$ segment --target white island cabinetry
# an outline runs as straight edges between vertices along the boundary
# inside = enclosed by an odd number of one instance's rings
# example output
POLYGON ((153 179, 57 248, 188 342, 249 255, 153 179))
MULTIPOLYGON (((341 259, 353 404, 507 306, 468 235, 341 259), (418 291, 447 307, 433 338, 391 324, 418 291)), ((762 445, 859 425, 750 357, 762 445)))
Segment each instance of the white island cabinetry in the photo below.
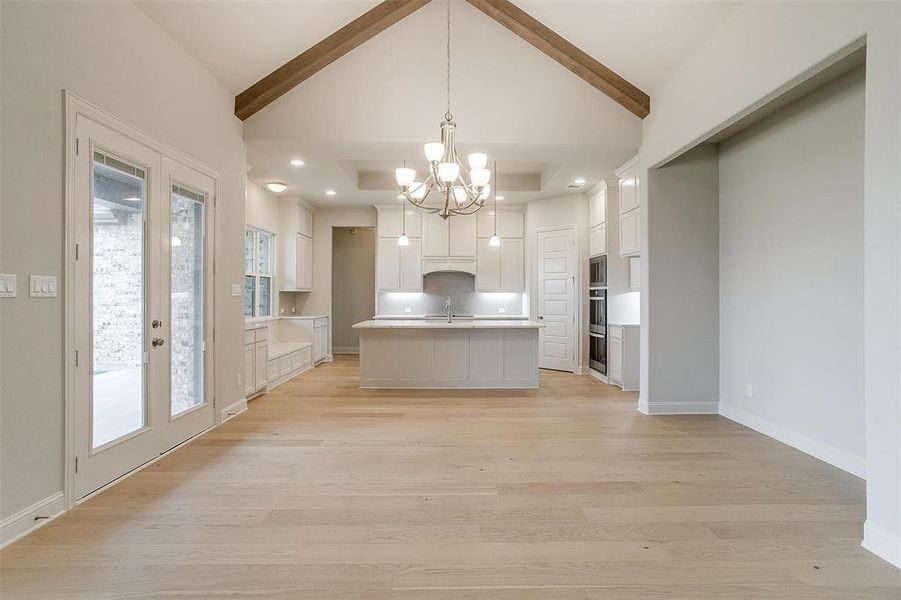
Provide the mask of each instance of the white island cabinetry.
POLYGON ((538 387, 538 333, 542 325, 533 321, 509 320, 463 320, 454 322, 422 320, 370 320, 354 325, 360 336, 361 388, 476 389, 534 389, 538 387))

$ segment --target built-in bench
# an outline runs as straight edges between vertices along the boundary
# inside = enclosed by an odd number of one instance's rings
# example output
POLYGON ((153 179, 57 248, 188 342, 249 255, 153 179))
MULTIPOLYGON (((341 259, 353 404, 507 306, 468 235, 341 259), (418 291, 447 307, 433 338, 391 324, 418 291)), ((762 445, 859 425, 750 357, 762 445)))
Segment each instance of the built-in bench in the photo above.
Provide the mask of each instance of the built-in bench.
POLYGON ((268 389, 272 389, 288 380, 313 367, 312 354, 312 344, 307 342, 271 342, 268 346, 268 370, 267 385, 268 389))

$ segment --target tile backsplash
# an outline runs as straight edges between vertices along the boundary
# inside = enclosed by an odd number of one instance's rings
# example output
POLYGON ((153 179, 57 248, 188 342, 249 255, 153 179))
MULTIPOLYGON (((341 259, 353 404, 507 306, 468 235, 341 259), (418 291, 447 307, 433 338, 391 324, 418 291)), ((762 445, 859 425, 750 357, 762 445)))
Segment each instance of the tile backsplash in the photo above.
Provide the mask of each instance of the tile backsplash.
POLYGON ((443 314, 446 298, 451 297, 452 313, 459 315, 523 315, 523 294, 515 292, 495 293, 475 292, 475 277, 467 273, 457 272, 436 272, 424 276, 422 292, 384 292, 378 294, 377 311, 378 315, 431 314, 443 314), (503 314, 498 309, 503 309, 503 314))

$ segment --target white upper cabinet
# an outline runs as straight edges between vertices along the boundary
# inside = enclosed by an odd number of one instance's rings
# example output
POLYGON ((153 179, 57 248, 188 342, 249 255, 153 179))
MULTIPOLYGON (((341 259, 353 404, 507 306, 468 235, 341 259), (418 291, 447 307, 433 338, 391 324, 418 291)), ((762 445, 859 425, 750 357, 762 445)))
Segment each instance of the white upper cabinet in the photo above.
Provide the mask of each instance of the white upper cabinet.
POLYGON ((308 237, 313 237, 313 217, 311 211, 304 207, 298 207, 299 213, 299 227, 297 232, 308 237))
POLYGON ((444 257, 449 256, 449 223, 436 213, 434 214, 427 214, 423 216, 423 251, 422 253, 424 257, 444 257))
POLYGON ((641 220, 640 193, 640 181, 637 168, 637 156, 615 171, 619 181, 620 207, 620 255, 624 257, 641 255, 640 224, 641 220))
POLYGON ((591 228, 589 231, 589 256, 592 257, 599 256, 607 253, 607 234, 606 224, 602 224, 591 228))
POLYGON ((389 238, 383 237, 378 239, 377 254, 377 283, 378 291, 422 291, 422 275, 421 256, 422 240, 418 238, 410 238, 408 246, 399 246, 396 238, 389 238))
POLYGON ((279 287, 280 291, 312 291, 312 242, 313 222, 312 212, 307 208, 300 205, 296 199, 287 199, 282 201, 280 209, 280 225, 278 251, 279 287))
POLYGON ((378 237, 392 237, 397 238, 405 231, 407 236, 411 238, 418 238, 422 237, 422 214, 418 209, 411 207, 394 206, 390 207, 377 207, 378 211, 378 237))
POLYGON ((489 246, 489 240, 485 238, 478 238, 478 271, 476 279, 476 291, 507 292, 521 292, 524 287, 524 240, 515 238, 503 238, 500 246, 495 247, 489 246))
MULTIPOLYGON (((520 238, 524 237, 524 215, 522 211, 497 209, 497 233, 499 237, 506 238, 520 238)), ((479 238, 488 238, 494 233, 495 229, 494 217, 495 209, 486 207, 476 213, 478 222, 477 233, 479 238)))
POLYGON ((477 219, 476 215, 461 215, 459 216, 453 216, 448 219, 449 225, 449 256, 454 257, 475 257, 476 253, 477 227, 477 219))
POLYGON ((606 188, 603 184, 598 191, 590 197, 589 204, 589 227, 594 228, 606 223, 606 188))

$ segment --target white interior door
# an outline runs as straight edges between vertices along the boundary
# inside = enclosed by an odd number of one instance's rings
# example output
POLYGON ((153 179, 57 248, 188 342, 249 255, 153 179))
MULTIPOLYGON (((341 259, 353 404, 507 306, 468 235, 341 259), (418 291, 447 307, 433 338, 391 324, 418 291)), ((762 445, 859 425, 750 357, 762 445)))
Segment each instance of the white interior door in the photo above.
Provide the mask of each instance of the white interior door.
POLYGON ((77 246, 73 271, 75 375, 74 404, 75 497, 83 497, 213 424, 211 364, 205 345, 212 327, 211 265, 212 184, 142 144, 79 114, 76 118, 74 233, 77 246))
POLYGON ((576 260, 575 233, 571 228, 551 231, 539 231, 537 239, 537 289, 538 319, 546 326, 539 330, 539 367, 573 372, 575 364, 575 268, 576 260))

